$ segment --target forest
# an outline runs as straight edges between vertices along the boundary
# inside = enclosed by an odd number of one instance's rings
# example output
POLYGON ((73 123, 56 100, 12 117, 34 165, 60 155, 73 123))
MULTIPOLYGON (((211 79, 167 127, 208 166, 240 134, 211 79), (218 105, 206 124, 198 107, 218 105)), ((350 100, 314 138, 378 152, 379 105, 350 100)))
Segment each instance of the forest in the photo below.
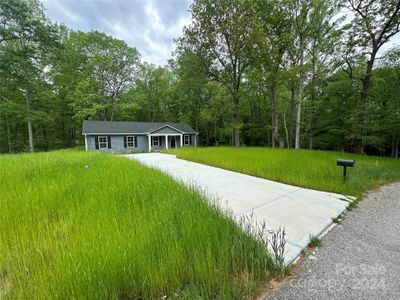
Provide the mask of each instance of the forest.
POLYGON ((83 142, 81 130, 83 120, 185 122, 199 132, 198 144, 202 146, 224 145, 241 146, 259 146, 332 150, 384 156, 399 157, 400 132, 400 45, 392 42, 400 33, 400 0, 344 0, 194 0, 190 8, 191 21, 174 40, 175 48, 166 66, 157 66, 143 60, 139 51, 134 46, 98 31, 84 32, 73 30, 48 18, 40 0, 0 0, 0 152, 7 153, 42 151, 80 146, 83 142))

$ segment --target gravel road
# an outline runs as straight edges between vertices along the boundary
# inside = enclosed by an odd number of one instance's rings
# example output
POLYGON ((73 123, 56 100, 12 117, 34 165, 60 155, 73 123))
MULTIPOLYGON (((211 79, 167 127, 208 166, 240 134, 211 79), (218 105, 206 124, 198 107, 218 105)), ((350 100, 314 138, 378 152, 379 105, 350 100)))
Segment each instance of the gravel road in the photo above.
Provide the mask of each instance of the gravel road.
POLYGON ((341 224, 333 228, 322 240, 322 245, 302 263, 293 280, 268 296, 264 299, 393 299, 400 299, 400 183, 395 183, 383 187, 376 191, 369 193, 364 200, 360 202, 359 206, 350 213, 341 224))

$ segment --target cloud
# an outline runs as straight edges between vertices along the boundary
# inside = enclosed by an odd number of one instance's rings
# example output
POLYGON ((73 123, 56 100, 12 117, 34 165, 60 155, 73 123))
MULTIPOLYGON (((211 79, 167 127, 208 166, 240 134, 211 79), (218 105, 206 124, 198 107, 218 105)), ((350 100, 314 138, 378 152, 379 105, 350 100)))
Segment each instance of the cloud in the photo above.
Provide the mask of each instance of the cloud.
MULTIPOLYGON (((192 0, 43 0, 48 16, 54 21, 65 24, 75 30, 87 31, 94 30, 102 31, 116 38, 124 40, 129 45, 135 47, 139 50, 142 55, 143 60, 158 65, 165 65, 170 57, 174 47, 173 40, 181 35, 183 26, 190 24, 190 15, 188 10, 192 0)), ((400 33, 392 38, 390 42, 383 46, 379 54, 383 53, 394 45, 400 43, 400 33)), ((338 15, 347 15, 347 20, 344 22, 348 22, 353 18, 350 12, 342 12, 338 15)))
POLYGON ((181 35, 183 26, 190 22, 190 15, 188 11, 191 0, 89 0, 44 0, 44 4, 47 14, 51 20, 62 23, 75 30, 87 31, 94 30, 102 31, 111 36, 126 41, 128 45, 135 47, 139 50, 144 60, 157 65, 164 65, 170 57, 174 47, 173 40, 181 35))

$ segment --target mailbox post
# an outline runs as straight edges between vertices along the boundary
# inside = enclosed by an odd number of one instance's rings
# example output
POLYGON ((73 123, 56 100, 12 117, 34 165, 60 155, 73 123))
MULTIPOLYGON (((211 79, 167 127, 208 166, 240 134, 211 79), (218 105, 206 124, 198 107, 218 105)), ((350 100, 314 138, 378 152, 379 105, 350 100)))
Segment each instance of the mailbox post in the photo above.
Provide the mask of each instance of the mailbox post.
POLYGON ((354 167, 355 161, 356 160, 349 160, 341 159, 337 159, 337 166, 343 166, 343 179, 345 182, 346 178, 347 172, 346 168, 349 167, 354 167))

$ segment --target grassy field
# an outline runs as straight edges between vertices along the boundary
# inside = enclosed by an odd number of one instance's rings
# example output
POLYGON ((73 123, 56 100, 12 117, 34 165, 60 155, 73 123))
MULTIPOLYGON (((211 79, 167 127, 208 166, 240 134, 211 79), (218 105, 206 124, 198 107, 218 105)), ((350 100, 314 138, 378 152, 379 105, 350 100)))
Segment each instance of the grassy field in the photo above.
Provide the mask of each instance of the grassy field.
POLYGON ((167 176, 132 161, 110 155, 65 150, 47 153, 14 155, 2 155, 0 161, 0 298, 11 299, 134 299, 188 298, 225 299, 250 297, 256 293, 259 285, 270 277, 274 268, 272 260, 266 253, 261 243, 242 231, 235 223, 207 204, 206 200, 196 192, 179 185, 167 176))
POLYGON ((335 152, 264 148, 238 148, 226 147, 192 148, 187 147, 171 151, 180 158, 223 168, 294 185, 320 190, 335 192, 360 197, 363 192, 386 183, 400 181, 400 160, 394 159, 335 152), (336 158, 352 159, 356 161, 354 168, 348 168, 348 181, 342 182, 342 167, 336 167, 336 158))

